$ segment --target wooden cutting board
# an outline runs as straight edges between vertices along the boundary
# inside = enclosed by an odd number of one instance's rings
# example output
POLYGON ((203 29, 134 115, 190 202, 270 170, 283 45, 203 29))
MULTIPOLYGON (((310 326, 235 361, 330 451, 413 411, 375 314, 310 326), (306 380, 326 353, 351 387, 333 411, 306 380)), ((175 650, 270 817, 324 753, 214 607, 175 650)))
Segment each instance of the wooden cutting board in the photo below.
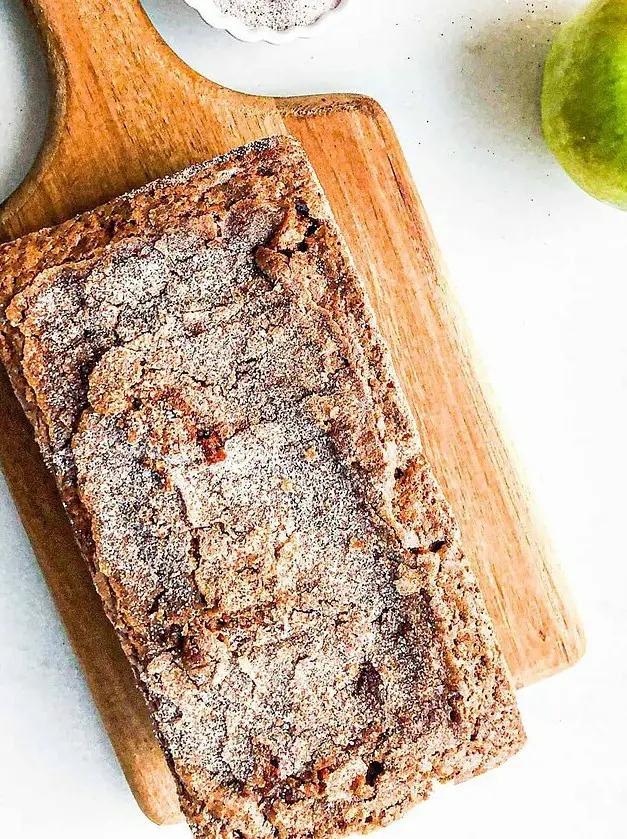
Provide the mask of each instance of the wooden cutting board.
MULTIPOLYGON (((0 236, 8 239, 63 220, 138 185, 254 139, 276 133, 291 133, 303 142, 329 198, 367 287, 419 426, 431 461, 460 520, 469 557, 477 574, 507 660, 519 687, 574 663, 584 651, 581 627, 555 564, 551 549, 510 451, 488 405, 485 385, 471 359, 469 344, 444 277, 430 228, 390 123, 377 102, 351 94, 279 99, 244 95, 221 87, 195 73, 173 54, 154 29, 136 0, 27 0, 47 51, 54 91, 51 121, 45 144, 29 176, 0 211, 0 236)), ((162 824, 179 819, 174 785, 152 733, 146 709, 76 547, 53 484, 43 466, 28 426, 3 374, 0 378, 0 456, 5 476, 121 764, 140 806, 151 819, 162 824)))

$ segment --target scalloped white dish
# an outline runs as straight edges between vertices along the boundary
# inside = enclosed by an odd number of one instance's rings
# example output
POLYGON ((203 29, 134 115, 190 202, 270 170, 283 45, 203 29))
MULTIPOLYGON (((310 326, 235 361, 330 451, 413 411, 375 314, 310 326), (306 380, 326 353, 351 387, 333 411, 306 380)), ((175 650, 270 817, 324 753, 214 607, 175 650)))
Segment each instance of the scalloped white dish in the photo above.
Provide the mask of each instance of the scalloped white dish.
POLYGON ((331 18, 335 18, 339 13, 344 11, 352 0, 340 0, 336 6, 322 14, 315 22, 304 26, 297 26, 283 30, 277 30, 267 27, 252 28, 239 18, 233 15, 223 13, 213 0, 184 0, 188 5, 195 9, 208 24, 217 29, 223 29, 239 40, 250 43, 263 41, 273 44, 281 44, 291 42, 298 38, 308 38, 319 34, 328 27, 331 18))

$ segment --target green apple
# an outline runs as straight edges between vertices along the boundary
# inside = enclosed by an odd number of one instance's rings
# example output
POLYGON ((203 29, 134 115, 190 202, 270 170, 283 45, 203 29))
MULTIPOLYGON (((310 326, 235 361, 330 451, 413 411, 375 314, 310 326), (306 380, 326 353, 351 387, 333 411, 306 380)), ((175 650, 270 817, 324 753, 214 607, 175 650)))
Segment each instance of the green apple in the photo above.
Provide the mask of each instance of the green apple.
POLYGON ((627 0, 596 0, 559 31, 546 62, 542 94, 542 127, 547 143, 568 174, 585 190, 597 198, 627 210, 627 0))

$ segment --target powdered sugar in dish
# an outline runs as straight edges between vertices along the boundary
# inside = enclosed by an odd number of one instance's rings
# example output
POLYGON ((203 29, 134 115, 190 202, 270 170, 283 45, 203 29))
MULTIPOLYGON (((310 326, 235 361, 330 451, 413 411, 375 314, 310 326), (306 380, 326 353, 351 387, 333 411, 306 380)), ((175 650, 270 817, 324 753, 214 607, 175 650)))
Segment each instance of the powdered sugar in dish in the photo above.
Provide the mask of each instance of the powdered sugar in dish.
POLYGON ((278 31, 284 31, 299 26, 307 26, 316 22, 322 15, 338 6, 341 0, 215 0, 215 4, 223 13, 236 17, 249 27, 253 29, 265 27, 278 31))

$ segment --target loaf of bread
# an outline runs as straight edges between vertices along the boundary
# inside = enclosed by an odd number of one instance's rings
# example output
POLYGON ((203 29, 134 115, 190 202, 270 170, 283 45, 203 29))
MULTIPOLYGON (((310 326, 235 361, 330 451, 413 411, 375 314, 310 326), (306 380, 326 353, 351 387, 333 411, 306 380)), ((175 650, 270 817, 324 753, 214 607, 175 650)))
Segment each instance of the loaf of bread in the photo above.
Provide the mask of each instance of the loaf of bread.
POLYGON ((0 247, 0 328, 3 359, 73 523, 76 537, 153 716, 156 732, 178 785, 182 808, 196 836, 242 839, 325 837, 385 824, 428 795, 434 782, 459 781, 495 766, 513 754, 525 740, 511 684, 479 590, 463 554, 454 518, 432 474, 355 269, 302 147, 289 138, 270 138, 158 181, 67 222, 0 247))

